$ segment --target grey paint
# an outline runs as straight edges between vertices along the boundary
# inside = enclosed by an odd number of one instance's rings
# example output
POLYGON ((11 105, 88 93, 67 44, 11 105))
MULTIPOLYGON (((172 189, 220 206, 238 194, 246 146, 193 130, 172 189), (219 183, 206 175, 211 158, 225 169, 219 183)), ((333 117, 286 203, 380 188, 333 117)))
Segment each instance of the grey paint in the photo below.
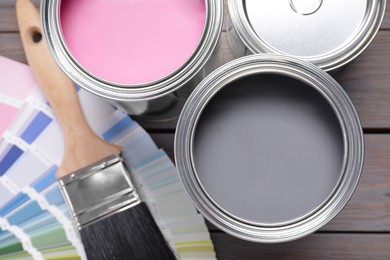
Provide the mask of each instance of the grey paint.
POLYGON ((266 224, 276 224, 288 221, 304 216, 325 201, 335 187, 341 174, 344 146, 340 124, 332 108, 323 97, 314 89, 297 80, 278 75, 257 75, 235 81, 219 92, 206 107, 199 120, 194 141, 194 165, 200 180, 206 191, 217 204, 231 214, 247 221, 266 224))

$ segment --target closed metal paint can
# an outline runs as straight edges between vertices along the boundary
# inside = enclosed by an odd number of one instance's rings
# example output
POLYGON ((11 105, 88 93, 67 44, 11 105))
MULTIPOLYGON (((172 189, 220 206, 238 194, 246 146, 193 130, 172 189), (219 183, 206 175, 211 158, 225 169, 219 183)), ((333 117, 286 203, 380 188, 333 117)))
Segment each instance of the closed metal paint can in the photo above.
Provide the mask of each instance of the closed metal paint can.
POLYGON ((278 1, 256 0, 228 0, 228 4, 230 17, 227 21, 228 40, 234 55, 238 57, 254 53, 274 53, 288 55, 308 61, 327 71, 336 70, 357 57, 371 42, 379 29, 385 13, 386 5, 386 0, 346 0, 342 1, 330 0, 292 0, 278 1))
POLYGON ((226 64, 214 71, 196 88, 187 101, 179 118, 175 138, 175 160, 179 174, 189 195, 200 212, 213 224, 222 230, 239 238, 255 242, 274 243, 294 240, 312 233, 327 223, 339 213, 351 197, 358 183, 363 165, 364 146, 362 129, 356 112, 350 100, 339 84, 328 74, 311 63, 285 56, 273 54, 262 54, 243 57, 226 64))
POLYGON ((41 14, 44 37, 52 55, 60 67, 72 80, 83 88, 102 97, 116 101, 132 115, 142 116, 155 120, 169 120, 177 117, 188 95, 203 78, 220 64, 220 56, 218 52, 218 43, 223 21, 223 0, 198 0, 190 1, 172 0, 166 1, 154 0, 150 1, 60 0, 43 0, 41 6, 41 14))

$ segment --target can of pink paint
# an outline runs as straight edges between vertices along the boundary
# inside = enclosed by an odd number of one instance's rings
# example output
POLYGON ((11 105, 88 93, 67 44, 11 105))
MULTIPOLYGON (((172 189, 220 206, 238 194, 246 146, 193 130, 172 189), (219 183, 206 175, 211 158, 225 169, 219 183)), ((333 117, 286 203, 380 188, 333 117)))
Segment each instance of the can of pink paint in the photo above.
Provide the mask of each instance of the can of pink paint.
POLYGON ((188 95, 203 78, 220 64, 217 50, 223 19, 223 0, 191 0, 187 1, 177 0, 128 1, 84 0, 43 0, 41 7, 43 33, 51 54, 63 71, 76 83, 87 90, 102 97, 116 101, 132 115, 138 115, 146 118, 168 120, 177 116, 188 95))

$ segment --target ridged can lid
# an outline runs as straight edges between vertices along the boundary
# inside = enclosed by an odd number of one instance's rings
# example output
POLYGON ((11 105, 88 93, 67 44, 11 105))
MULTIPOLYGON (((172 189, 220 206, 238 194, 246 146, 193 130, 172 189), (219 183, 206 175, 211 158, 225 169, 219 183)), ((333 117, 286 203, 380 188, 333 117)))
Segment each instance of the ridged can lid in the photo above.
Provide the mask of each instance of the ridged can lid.
POLYGON ((331 71, 344 65, 360 54, 369 44, 377 33, 384 16, 386 5, 386 0, 346 0, 342 1, 328 0, 294 0, 278 1, 256 0, 229 0, 229 10, 233 24, 243 42, 254 53, 275 53, 288 55, 308 61, 327 71, 331 71))

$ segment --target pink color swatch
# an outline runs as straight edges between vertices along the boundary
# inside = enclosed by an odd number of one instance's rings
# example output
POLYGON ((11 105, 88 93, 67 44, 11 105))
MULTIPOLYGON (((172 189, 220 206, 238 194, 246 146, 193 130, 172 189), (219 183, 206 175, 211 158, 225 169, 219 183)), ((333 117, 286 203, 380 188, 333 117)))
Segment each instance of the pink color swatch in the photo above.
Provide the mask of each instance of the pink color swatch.
POLYGON ((7 129, 9 125, 16 115, 19 110, 19 109, 9 106, 5 104, 0 103, 0 136, 1 136, 3 132, 7 129))
POLYGON ((117 83, 128 84, 140 84, 158 80, 170 74, 180 67, 192 55, 198 44, 203 32, 206 16, 205 0, 73 0, 62 0, 60 14, 61 27, 65 41, 71 53, 82 66, 100 78, 117 83))
POLYGON ((25 102, 25 100, 34 88, 36 84, 32 73, 27 65, 11 60, 5 57, 0 56, 0 128, 0 138, 3 133, 9 126, 16 116, 19 111, 19 109, 25 102))
POLYGON ((0 74, 1 72, 0 81, 0 92, 1 94, 14 99, 22 101, 29 95, 32 90, 36 85, 33 75, 28 66, 1 56, 0 57, 0 74))

